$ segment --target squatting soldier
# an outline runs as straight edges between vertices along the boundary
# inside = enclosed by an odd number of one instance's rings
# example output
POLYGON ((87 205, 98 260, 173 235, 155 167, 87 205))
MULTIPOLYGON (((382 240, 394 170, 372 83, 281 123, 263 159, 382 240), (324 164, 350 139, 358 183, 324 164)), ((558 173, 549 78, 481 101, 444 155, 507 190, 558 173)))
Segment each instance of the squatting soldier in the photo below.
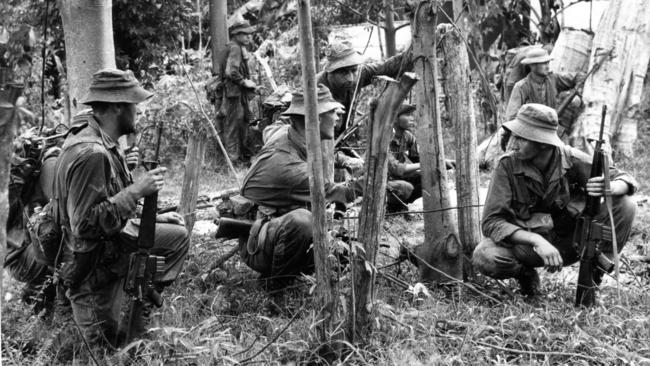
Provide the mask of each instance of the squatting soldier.
MULTIPOLYGON (((388 191, 387 206, 388 211, 400 211, 408 208, 403 205, 413 202, 422 196, 422 191, 420 161, 419 151, 415 135, 411 131, 415 126, 413 112, 417 109, 415 105, 405 103, 400 106, 397 117, 393 125, 393 130, 394 134, 389 146, 390 153, 388 157, 388 178, 387 187, 388 191)), ((454 160, 446 160, 446 169, 452 169, 456 166, 454 160)))
POLYGON ((521 64, 529 65, 531 70, 526 77, 515 84, 511 94, 507 105, 505 117, 507 121, 513 120, 517 114, 521 106, 528 103, 533 103, 542 104, 555 109, 558 105, 558 93, 573 88, 583 76, 581 73, 553 73, 550 69, 550 62, 552 58, 544 48, 534 48, 527 53, 521 64))
MULTIPOLYGON (((243 262, 266 278, 271 279, 271 286, 280 287, 302 272, 312 272, 314 267, 313 252, 310 248, 312 241, 312 216, 309 210, 310 202, 310 190, 309 186, 310 172, 308 167, 305 131, 305 118, 306 110, 303 92, 293 92, 291 106, 283 114, 290 117, 290 125, 278 121, 265 129, 265 145, 255 159, 244 180, 242 195, 257 204, 257 218, 251 230, 247 244, 241 248, 240 253, 243 262)), ((319 84, 318 91, 318 109, 321 139, 332 139, 334 134, 334 125, 339 119, 341 104, 335 101, 327 88, 319 84)), ((354 190, 345 185, 325 182, 326 197, 327 201, 345 203, 354 200, 354 190)))
MULTIPOLYGON (((514 120, 504 123, 503 127, 511 132, 506 153, 500 159, 492 175, 481 224, 484 238, 473 252, 473 263, 481 273, 497 279, 516 278, 520 285, 522 294, 532 296, 538 291, 539 277, 535 268, 544 266, 551 272, 578 261, 579 256, 571 243, 580 201, 584 204, 585 194, 592 196, 602 196, 605 188, 603 176, 590 178, 591 158, 583 152, 564 144, 557 135, 558 119, 554 109, 540 104, 526 104, 521 107, 514 120)), ((619 252, 629 237, 637 205, 630 196, 638 189, 634 178, 628 174, 611 168, 611 189, 613 197, 613 213, 619 252)), ((607 209, 603 203, 600 213, 594 219, 598 222, 609 225, 607 209)), ((609 259, 613 257, 612 242, 602 245, 601 250, 609 259)), ((604 273, 596 266, 594 276, 595 283, 600 284, 604 273)))
POLYGON ((229 29, 231 42, 227 44, 224 55, 219 58, 220 62, 218 73, 221 77, 221 84, 217 89, 217 102, 219 106, 217 118, 217 128, 230 158, 234 162, 247 162, 253 153, 246 147, 245 142, 249 123, 252 117, 249 105, 249 101, 257 86, 250 78, 250 73, 248 64, 249 54, 245 48, 251 44, 254 30, 246 20, 235 22, 229 29))
MULTIPOLYGON (((129 262, 129 254, 137 250, 138 221, 133 221, 138 200, 161 189, 163 185, 165 168, 161 167, 144 172, 134 183, 122 150, 117 143, 119 137, 135 131, 136 105, 153 95, 141 87, 131 71, 105 69, 94 74, 89 91, 82 103, 92 106, 92 112, 75 117, 75 123, 87 124, 83 129, 67 137, 57 164, 57 174, 54 184, 54 193, 65 240, 67 261, 62 269, 62 278, 68 290, 67 295, 71 302, 75 322, 81 327, 87 340, 100 345, 119 345, 121 335, 128 330, 123 324, 129 324, 128 318, 132 319, 130 334, 137 335, 144 333, 149 312, 149 304, 138 314, 121 318, 125 323, 119 324, 120 310, 124 297, 123 282, 129 262)), ((154 284, 158 291, 171 284, 180 272, 188 250, 189 238, 181 216, 175 213, 157 216, 155 244, 149 253, 165 257, 164 271, 154 284)))

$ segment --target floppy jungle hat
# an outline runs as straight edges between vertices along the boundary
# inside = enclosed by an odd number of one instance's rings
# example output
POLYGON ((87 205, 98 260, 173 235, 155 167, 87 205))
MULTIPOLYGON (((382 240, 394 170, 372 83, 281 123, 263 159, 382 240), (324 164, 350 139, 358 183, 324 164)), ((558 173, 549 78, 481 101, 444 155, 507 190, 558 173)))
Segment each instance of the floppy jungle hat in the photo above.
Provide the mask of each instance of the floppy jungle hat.
POLYGON ((558 126, 558 117, 555 110, 545 105, 532 103, 522 105, 517 114, 514 120, 503 123, 503 127, 509 130, 514 134, 525 139, 558 147, 565 146, 557 134, 558 126))
POLYGON ((90 104, 94 102, 125 103, 132 103, 137 104, 151 98, 153 94, 143 88, 130 70, 104 69, 93 74, 91 84, 87 93, 80 103, 85 104, 90 104))
POLYGON ((249 22, 246 20, 238 20, 231 25, 229 29, 229 33, 231 36, 237 34, 242 33, 247 34, 251 34, 255 32, 255 28, 251 26, 249 22))
POLYGON ((416 105, 407 103, 402 103, 398 111, 397 116, 399 116, 403 114, 408 114, 414 112, 416 109, 416 105))
POLYGON ((353 49, 349 44, 342 43, 330 45, 329 53, 327 57, 327 62, 323 71, 331 72, 342 68, 359 65, 365 63, 365 58, 358 52, 353 49))
MULTIPOLYGON (((323 113, 331 111, 338 108, 345 109, 343 105, 335 100, 327 87, 323 84, 319 84, 317 90, 318 107, 317 108, 319 115, 323 113)), ((292 96, 291 105, 286 111, 281 114, 285 115, 306 115, 306 107, 304 95, 303 91, 293 91, 292 96)))
POLYGON ((549 55, 548 51, 543 48, 533 48, 527 53, 525 58, 521 62, 521 64, 527 65, 539 63, 545 63, 551 61, 553 58, 549 55))

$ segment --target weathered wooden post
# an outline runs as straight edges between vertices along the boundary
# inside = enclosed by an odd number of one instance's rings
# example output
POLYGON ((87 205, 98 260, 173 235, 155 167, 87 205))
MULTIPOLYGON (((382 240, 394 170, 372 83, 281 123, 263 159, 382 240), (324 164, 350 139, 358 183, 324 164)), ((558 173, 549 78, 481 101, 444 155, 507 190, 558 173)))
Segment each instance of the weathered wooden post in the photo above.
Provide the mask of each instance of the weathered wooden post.
POLYGON ((444 85, 448 112, 451 122, 455 129, 456 177, 457 205, 461 207, 458 211, 459 236, 465 256, 464 265, 464 277, 473 277, 471 258, 472 252, 481 239, 480 228, 479 192, 476 119, 474 113, 473 100, 471 96, 469 62, 467 50, 458 31, 451 24, 443 24, 437 27, 441 37, 441 50, 444 57, 442 72, 445 76, 444 85))
POLYGON ((222 50, 224 50, 228 41, 227 18, 227 0, 210 0, 210 30, 211 42, 212 62, 213 72, 218 72, 222 50))
POLYGON ((332 279, 328 262, 329 244, 326 228, 325 195, 323 173, 323 162, 317 109, 316 72, 314 45, 312 31, 309 0, 298 0, 298 12, 300 41, 302 78, 303 88, 307 110, 305 125, 309 168, 311 173, 310 178, 310 189, 312 220, 314 257, 316 273, 316 301, 322 322, 318 325, 318 334, 321 341, 326 342, 336 316, 338 293, 336 283, 332 279))
MULTIPOLYGON (((9 209, 8 188, 10 173, 10 165, 13 148, 13 141, 17 132, 15 104, 23 89, 23 84, 6 84, 5 88, 0 90, 0 264, 4 266, 7 244, 6 227, 9 209)), ((4 291, 0 289, 0 310, 4 297, 4 291)), ((0 275, 0 284, 2 284, 4 270, 0 275)))
POLYGON ((374 311, 373 302, 375 290, 374 284, 376 275, 375 263, 379 244, 378 239, 384 217, 386 193, 388 147, 392 137, 392 125, 401 104, 418 79, 417 75, 409 72, 404 74, 398 82, 392 81, 390 86, 379 99, 374 101, 372 105, 370 128, 368 134, 368 147, 366 153, 366 178, 364 182, 364 191, 359 223, 359 240, 363 245, 364 251, 358 250, 353 254, 354 288, 354 310, 355 320, 350 313, 351 320, 348 324, 348 339, 354 342, 358 334, 361 341, 367 339, 371 332, 373 323, 372 318, 374 311))
MULTIPOLYGON (((415 8, 417 12, 412 23, 414 70, 422 79, 415 87, 418 126, 417 136, 421 157, 423 204, 425 211, 446 208, 450 206, 442 133, 438 102, 439 95, 437 81, 438 69, 436 51, 437 46, 436 26, 438 1, 419 1, 415 8)), ((424 213, 425 243, 418 248, 418 255, 438 270, 436 271, 427 266, 420 266, 422 279, 442 284, 456 279, 461 280, 463 275, 462 266, 462 246, 458 237, 453 211, 447 210, 424 213)))
POLYGON ((200 126, 202 125, 199 119, 194 119, 187 146, 184 164, 184 175, 180 200, 179 199, 178 212, 184 217, 187 230, 191 233, 195 222, 196 216, 195 211, 197 204, 199 185, 199 177, 204 161, 205 152, 207 144, 206 131, 200 126))

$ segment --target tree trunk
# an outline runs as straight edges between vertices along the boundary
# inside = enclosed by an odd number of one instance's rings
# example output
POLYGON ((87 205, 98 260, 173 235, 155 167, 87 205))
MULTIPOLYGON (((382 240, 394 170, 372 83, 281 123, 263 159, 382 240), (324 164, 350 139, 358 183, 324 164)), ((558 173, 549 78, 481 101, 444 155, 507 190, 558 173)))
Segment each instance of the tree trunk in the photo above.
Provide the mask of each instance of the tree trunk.
MULTIPOLYGON (((425 211, 449 207, 449 191, 444 159, 445 158, 438 101, 439 89, 437 82, 438 69, 436 53, 436 27, 437 15, 435 3, 423 3, 417 7, 418 11, 413 22, 413 56, 415 60, 414 69, 421 79, 415 88, 418 127, 417 136, 421 158, 423 201, 425 211)), ((422 280, 442 283, 455 279, 462 280, 462 249, 455 226, 456 225, 452 210, 424 213, 425 241, 417 250, 420 257, 440 271, 435 271, 426 266, 420 266, 422 280)))
MULTIPOLYGON (((10 174, 10 165, 13 149, 13 142, 18 128, 17 123, 15 104, 23 89, 23 84, 7 84, 4 90, 0 89, 0 263, 3 269, 7 246, 6 227, 9 209, 8 188, 10 174)), ((0 291, 0 310, 4 299, 4 285, 0 291)), ((0 284, 3 284, 3 279, 4 269, 0 272, 0 284)))
POLYGON ((184 176, 180 200, 179 201, 178 212, 183 215, 188 232, 191 233, 195 222, 196 216, 195 212, 197 203, 199 188, 199 178, 204 159, 207 142, 206 133, 201 127, 200 120, 196 119, 193 124, 193 128, 190 135, 187 146, 184 167, 184 176))
POLYGON ((386 56, 391 57, 396 55, 396 31, 395 27, 394 18, 393 0, 384 0, 384 16, 385 14, 384 30, 386 46, 386 56))
POLYGON ((219 58, 221 57, 228 41, 227 16, 227 0, 210 0, 210 27, 211 43, 212 63, 213 73, 219 73, 219 66, 221 63, 219 58))
POLYGON ((354 305, 356 318, 349 322, 348 339, 353 343, 356 339, 367 340, 371 333, 373 324, 373 311, 374 287, 376 272, 376 256, 378 249, 378 237, 384 217, 386 193, 388 148, 392 135, 392 124, 397 117, 397 113, 401 104, 418 79, 414 73, 405 73, 398 83, 393 82, 383 94, 379 100, 374 101, 371 112, 372 120, 369 124, 370 128, 368 135, 368 148, 366 152, 366 178, 364 182, 364 190, 359 222, 359 239, 363 246, 364 250, 353 250, 354 305))
POLYGON ((105 68, 116 68, 113 37, 112 14, 112 0, 59 0, 59 7, 63 24, 65 40, 67 75, 71 105, 71 111, 73 116, 85 107, 79 103, 88 91, 92 76, 96 72, 105 68))
POLYGON ((473 277, 471 258, 474 249, 481 239, 480 229, 479 190, 477 152, 477 140, 476 121, 470 85, 469 62, 466 48, 459 33, 450 25, 440 25, 439 30, 442 37, 441 48, 444 58, 442 73, 446 75, 444 83, 448 114, 456 133, 456 181, 457 203, 459 207, 467 207, 458 209, 459 235, 465 257, 464 264, 464 277, 469 278, 473 277))
POLYGON ((571 134, 571 143, 575 146, 589 152, 593 150, 586 139, 598 137, 601 110, 603 103, 608 106, 609 112, 606 118, 606 141, 610 140, 609 136, 616 135, 615 144, 624 154, 632 154, 631 144, 636 130, 628 121, 637 115, 644 77, 650 57, 650 21, 650 9, 644 0, 630 0, 628 1, 610 1, 608 8, 603 14, 596 32, 591 53, 590 68, 602 58, 604 54, 612 50, 613 57, 607 57, 600 68, 591 75, 585 82, 583 97, 585 104, 585 111, 578 117, 571 134))
POLYGON ((317 332, 321 342, 328 342, 336 320, 338 293, 336 282, 332 281, 332 276, 328 259, 330 244, 326 230, 325 195, 323 173, 323 158, 321 149, 318 114, 317 109, 316 72, 315 55, 310 12, 310 0, 298 0, 298 14, 300 34, 300 48, 303 90, 307 109, 306 122, 306 135, 308 154, 308 162, 311 175, 309 180, 310 184, 314 257, 316 273, 316 302, 320 313, 318 317, 322 320, 319 324, 317 332))

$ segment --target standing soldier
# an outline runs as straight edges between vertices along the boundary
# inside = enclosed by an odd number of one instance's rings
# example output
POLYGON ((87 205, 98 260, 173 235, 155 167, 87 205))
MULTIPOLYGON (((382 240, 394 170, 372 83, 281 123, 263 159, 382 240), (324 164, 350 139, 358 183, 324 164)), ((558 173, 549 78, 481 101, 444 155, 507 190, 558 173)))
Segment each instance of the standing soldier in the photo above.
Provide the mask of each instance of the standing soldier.
MULTIPOLYGON (((145 332, 151 303, 145 299, 145 306, 131 316, 128 322, 119 326, 120 310, 124 297, 123 283, 129 264, 129 254, 137 250, 139 222, 134 220, 138 200, 160 190, 163 185, 165 168, 161 167, 145 172, 134 182, 127 166, 129 161, 117 142, 119 137, 134 132, 137 105, 153 95, 141 87, 131 71, 105 69, 94 74, 89 92, 82 103, 92 106, 92 112, 75 116, 75 122, 86 126, 67 137, 57 162, 53 193, 65 244, 64 258, 61 277, 68 290, 66 295, 70 299, 74 320, 82 330, 85 338, 93 344, 116 346, 120 343, 122 331, 138 336, 145 332)), ((163 272, 153 284, 157 293, 173 282, 180 272, 189 247, 189 238, 181 216, 176 213, 158 215, 153 246, 149 254, 165 257, 163 272)))
POLYGON ((527 53, 521 64, 529 66, 531 70, 526 77, 515 84, 508 102, 505 115, 506 121, 510 121, 514 119, 521 106, 528 103, 533 103, 542 104, 555 109, 558 105, 557 97, 560 92, 573 88, 583 76, 581 73, 553 73, 550 69, 550 62, 552 58, 544 48, 534 48, 527 53))
POLYGON ((250 73, 248 64, 249 54, 245 48, 251 44, 254 30, 246 20, 235 22, 230 28, 229 32, 231 40, 227 45, 223 55, 219 59, 220 64, 218 72, 221 78, 220 84, 217 88, 217 101, 219 105, 217 117, 217 128, 230 158, 234 162, 246 162, 251 158, 251 153, 245 144, 249 121, 251 120, 251 112, 249 106, 249 99, 256 90, 257 86, 250 78, 250 73))

